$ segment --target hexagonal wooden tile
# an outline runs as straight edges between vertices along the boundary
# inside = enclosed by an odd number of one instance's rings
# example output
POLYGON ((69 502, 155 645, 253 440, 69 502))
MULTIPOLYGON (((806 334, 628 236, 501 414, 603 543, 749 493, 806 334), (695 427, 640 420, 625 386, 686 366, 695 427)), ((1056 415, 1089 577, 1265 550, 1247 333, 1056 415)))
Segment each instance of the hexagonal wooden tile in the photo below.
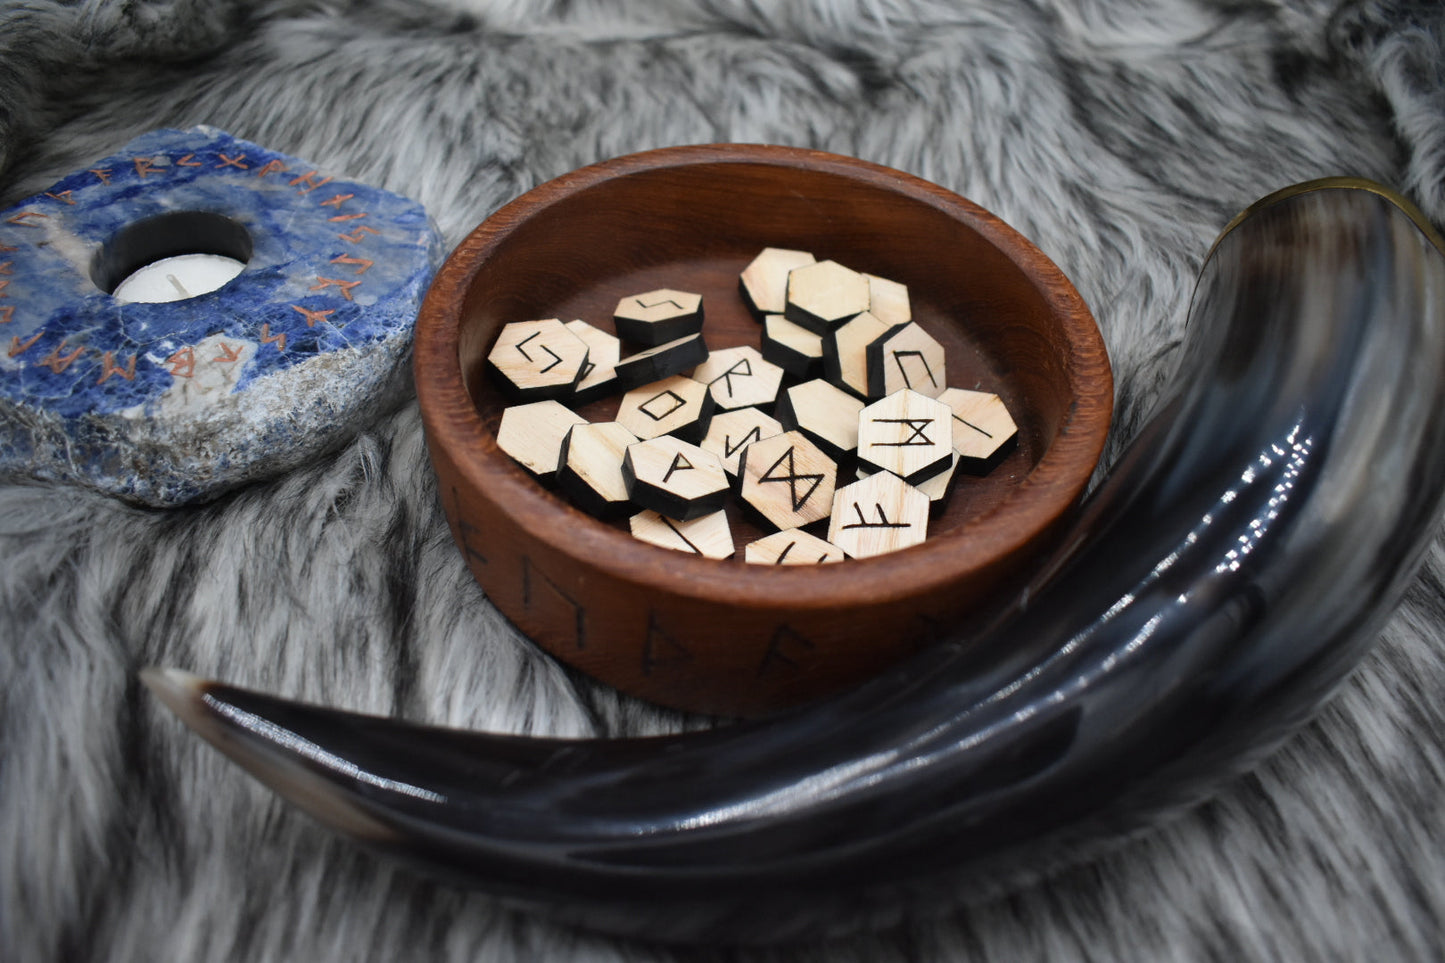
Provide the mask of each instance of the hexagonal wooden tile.
POLYGON ((929 511, 929 497, 889 472, 880 472, 838 490, 834 497, 827 540, 854 558, 865 558, 903 549, 926 540, 929 511))
POLYGON ((869 396, 869 346, 889 333, 893 328, 870 312, 863 312, 823 336, 823 360, 825 376, 830 383, 860 398, 875 400, 883 395, 869 396))
POLYGON ((707 385, 682 375, 676 375, 630 390, 623 396, 615 419, 640 439, 647 439, 671 433, 696 444, 705 434, 715 406, 707 385))
POLYGON ((588 356, 588 346, 557 318, 510 323, 504 325, 487 357, 487 366, 503 392, 511 401, 522 402, 561 398, 571 393, 579 379, 588 356))
POLYGON ((625 454, 622 469, 631 499, 640 507, 651 510, 675 520, 689 520, 721 510, 729 490, 728 478, 719 459, 712 453, 668 434, 629 445, 625 454))
POLYGON ((564 439, 557 475, 557 484, 580 508, 601 519, 615 518, 633 510, 622 471, 622 463, 627 447, 640 440, 623 426, 615 422, 575 425, 564 439))
POLYGON ((950 467, 953 453, 951 409, 942 402, 909 389, 903 389, 865 407, 859 415, 858 456, 860 462, 874 470, 891 472, 911 484, 918 484, 950 467))
POLYGON ((948 388, 938 396, 952 411, 953 445, 964 460, 967 467, 976 468, 979 462, 989 462, 1017 437, 1017 427, 1001 398, 995 394, 958 388, 948 388))
POLYGON ((565 322, 565 327, 585 343, 588 347, 588 355, 579 380, 568 402, 576 406, 581 406, 620 389, 615 367, 620 359, 620 339, 580 319, 565 322))
MULTIPOLYGON (((957 474, 957 469, 961 461, 960 456, 954 451, 948 468, 914 486, 930 499, 930 513, 935 516, 941 513, 946 504, 952 488, 952 483, 957 474)), ((860 464, 857 474, 859 481, 876 473, 868 467, 860 464)))
POLYGON ((746 345, 711 351, 708 358, 693 371, 692 378, 708 385, 718 409, 726 411, 751 406, 771 406, 775 403, 784 373, 782 368, 766 360, 757 349, 746 345))
POLYGON ((859 436, 859 417, 865 403, 820 378, 785 389, 781 394, 775 413, 785 428, 801 431, 835 461, 847 460, 857 448, 859 436))
POLYGON ((766 248, 740 273, 739 290, 744 302, 759 321, 769 314, 780 314, 784 311, 789 271, 816 262, 814 255, 805 251, 777 248, 766 248))
POLYGON ((587 423, 585 419, 557 401, 546 400, 504 408, 497 433, 497 444, 510 456, 540 480, 549 482, 556 474, 564 438, 573 426, 587 423))
POLYGON ((842 549, 801 529, 789 529, 776 532, 745 545, 744 558, 746 562, 754 564, 785 565, 809 565, 840 561, 846 557, 842 549))
POLYGON ((725 511, 719 511, 687 521, 678 521, 652 511, 646 511, 633 516, 630 520, 631 533, 634 537, 658 546, 718 560, 729 558, 734 554, 735 548, 725 511))
POLYGON ((836 464, 800 432, 789 431, 751 444, 743 452, 741 461, 739 495, 743 502, 774 528, 782 529, 800 527, 827 516, 831 510, 836 477, 836 464))
POLYGON ((865 274, 870 287, 870 303, 869 312, 888 325, 895 326, 907 323, 912 320, 910 299, 907 287, 901 283, 869 274, 865 274))
POLYGON ((703 326, 704 314, 701 294, 663 288, 636 295, 629 295, 619 300, 614 311, 614 324, 619 337, 630 342, 656 346, 698 333, 703 326))
POLYGON ((831 260, 826 260, 794 269, 789 276, 784 316, 805 328, 821 334, 869 308, 870 297, 868 281, 863 275, 831 260))
POLYGON ((618 362, 615 367, 619 388, 627 390, 687 371, 706 360, 708 350, 702 334, 692 334, 631 355, 618 362))
POLYGON ((821 376, 823 372, 823 337, 817 333, 810 331, 791 321, 781 314, 770 314, 764 319, 761 340, 761 351, 764 358, 782 368, 790 375, 805 380, 821 376))
POLYGON ((782 433, 786 428, 774 418, 757 408, 743 408, 717 414, 711 419, 707 433, 699 444, 703 449, 711 452, 718 457, 725 471, 731 475, 737 476, 743 450, 753 442, 782 433))
POLYGON ((915 321, 891 330, 868 345, 869 398, 885 397, 905 387, 934 398, 947 387, 944 349, 934 337, 915 321))

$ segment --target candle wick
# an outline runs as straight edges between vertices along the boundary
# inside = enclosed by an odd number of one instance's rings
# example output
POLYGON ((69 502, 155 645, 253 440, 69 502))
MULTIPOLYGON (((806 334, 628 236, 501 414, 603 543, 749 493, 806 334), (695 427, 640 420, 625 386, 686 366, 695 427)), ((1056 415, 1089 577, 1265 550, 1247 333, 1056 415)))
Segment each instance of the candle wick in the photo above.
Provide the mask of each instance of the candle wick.
POLYGON ((192 297, 174 274, 167 274, 168 279, 184 299, 192 297))

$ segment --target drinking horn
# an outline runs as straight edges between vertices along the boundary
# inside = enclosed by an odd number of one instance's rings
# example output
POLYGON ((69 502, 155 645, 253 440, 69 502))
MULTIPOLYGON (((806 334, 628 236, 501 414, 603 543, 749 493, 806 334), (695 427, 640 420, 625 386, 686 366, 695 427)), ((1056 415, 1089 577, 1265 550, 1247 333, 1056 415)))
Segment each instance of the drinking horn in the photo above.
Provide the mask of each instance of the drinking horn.
POLYGON ((1007 610, 981 630, 963 630, 855 690, 774 718, 665 737, 582 740, 533 738, 444 729, 308 706, 157 668, 145 680, 186 723, 275 791, 340 832, 445 876, 478 885, 513 903, 614 933, 665 941, 759 942, 825 935, 1013 887, 1194 802, 1305 721, 1365 652, 1407 586, 1435 532, 1445 486, 1445 261, 1439 236, 1406 200, 1369 181, 1333 179, 1295 186, 1260 200, 1228 226, 1202 265, 1173 388, 1080 511, 1066 541, 1007 610))

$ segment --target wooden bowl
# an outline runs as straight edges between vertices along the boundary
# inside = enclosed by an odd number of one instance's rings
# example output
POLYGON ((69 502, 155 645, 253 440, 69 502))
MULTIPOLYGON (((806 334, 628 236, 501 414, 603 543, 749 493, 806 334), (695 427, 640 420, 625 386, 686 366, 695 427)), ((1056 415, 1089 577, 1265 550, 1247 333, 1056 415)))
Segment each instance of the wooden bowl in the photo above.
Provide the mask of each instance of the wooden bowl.
MULTIPOLYGON (((454 536, 475 578, 502 612, 553 656, 621 690, 666 706, 715 714, 753 715, 804 702, 863 680, 1005 599, 1079 498, 1103 448, 1112 409, 1112 375, 1098 329, 1074 287, 1040 251, 999 219, 957 195, 909 175, 848 157, 778 146, 716 145, 667 148, 619 158, 576 171, 535 188, 490 216, 449 256, 426 297, 416 328, 415 376, 429 448, 454 536), (986 476, 959 478, 944 514, 934 519, 926 543, 889 555, 817 566, 761 566, 742 563, 742 545, 762 533, 730 509, 738 552, 730 561, 711 560, 638 542, 619 524, 599 522, 538 483, 498 447, 496 432, 505 403, 482 364, 502 324, 540 318, 581 318, 608 330, 619 297, 669 286, 703 294, 709 348, 759 343, 759 330, 738 293, 738 275, 763 247, 798 248, 909 286, 914 316, 946 349, 948 384, 997 392, 1021 428, 1016 448, 986 476)), ((616 398, 580 409, 592 421, 611 420, 616 398)))

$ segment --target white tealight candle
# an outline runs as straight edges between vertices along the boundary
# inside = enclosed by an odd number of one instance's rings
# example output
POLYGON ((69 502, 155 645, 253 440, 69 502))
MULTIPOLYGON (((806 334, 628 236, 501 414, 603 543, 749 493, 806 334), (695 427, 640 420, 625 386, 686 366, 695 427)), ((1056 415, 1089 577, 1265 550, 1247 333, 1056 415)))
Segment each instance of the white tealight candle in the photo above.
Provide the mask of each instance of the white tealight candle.
POLYGON ((152 303, 171 302, 195 297, 220 288, 243 271, 246 263, 221 255, 195 253, 164 258, 141 267, 120 283, 111 294, 116 300, 126 303, 137 302, 152 303))

